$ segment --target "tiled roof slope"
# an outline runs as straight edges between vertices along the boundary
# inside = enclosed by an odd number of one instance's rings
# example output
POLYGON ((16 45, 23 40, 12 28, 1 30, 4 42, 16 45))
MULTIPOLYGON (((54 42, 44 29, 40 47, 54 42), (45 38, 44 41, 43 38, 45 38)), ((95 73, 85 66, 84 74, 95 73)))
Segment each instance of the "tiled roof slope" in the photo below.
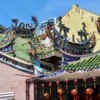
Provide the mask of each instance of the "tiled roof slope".
POLYGON ((71 70, 75 71, 80 70, 89 70, 96 69, 100 67, 99 64, 100 66, 100 54, 96 54, 95 56, 92 56, 87 59, 81 60, 76 63, 72 63, 64 66, 63 68, 62 66, 62 69, 68 71, 66 70, 71 70))

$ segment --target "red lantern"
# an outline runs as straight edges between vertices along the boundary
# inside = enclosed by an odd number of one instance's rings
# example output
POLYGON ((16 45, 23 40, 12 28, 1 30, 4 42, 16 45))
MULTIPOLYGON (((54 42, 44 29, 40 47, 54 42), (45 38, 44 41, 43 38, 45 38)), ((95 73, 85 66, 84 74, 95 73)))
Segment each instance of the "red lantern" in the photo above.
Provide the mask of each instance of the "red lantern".
POLYGON ((60 81, 56 81, 57 87, 58 90, 59 88, 60 81))
POLYGON ((76 80, 75 78, 74 83, 76 83, 77 85, 78 81, 77 78, 76 80))
POLYGON ((43 89, 45 85, 44 84, 40 85, 42 86, 43 89))
POLYGON ((52 83, 49 83, 49 87, 51 88, 52 87, 52 83))
POLYGON ((86 82, 87 82, 87 78, 83 78, 83 81, 86 82))
POLYGON ((34 89, 37 89, 37 85, 33 86, 36 88, 34 89))
POLYGON ((88 95, 92 95, 94 91, 92 88, 88 88, 87 90, 86 88, 86 94, 88 95))
POLYGON ((58 81, 55 83, 58 85, 61 83, 58 81))
POLYGON ((68 88, 68 84, 69 80, 66 79, 65 81, 66 85, 66 91, 68 88))
POLYGON ((44 94, 45 100, 49 100, 50 96, 51 95, 47 92, 45 93, 44 94))
POLYGON ((94 88, 96 88, 96 79, 97 81, 96 77, 93 77, 94 84, 94 88))
POLYGON ((83 78, 84 84, 86 89, 86 86, 87 78, 83 78))
POLYGON ((93 81, 95 82, 97 80, 96 77, 93 77, 93 81))
POLYGON ((100 100, 100 93, 98 94, 97 95, 97 99, 95 100, 100 100))
POLYGON ((63 98, 64 90, 62 89, 58 89, 57 93, 59 94, 58 98, 59 96, 59 100, 63 100, 63 98))
POLYGON ((52 84, 50 81, 49 85, 50 89, 50 93, 51 95, 51 90, 52 84))
POLYGON ((99 93, 97 95, 97 100, 100 100, 100 87, 99 89, 99 93))
POLYGON ((73 89, 71 92, 72 97, 73 95, 73 100, 79 100, 80 96, 78 94, 78 90, 77 89, 73 89))
POLYGON ((62 89, 58 89, 57 92, 60 96, 61 95, 64 93, 64 90, 62 89))
POLYGON ((76 78, 74 81, 76 88, 77 90, 77 85, 78 81, 76 78))
POLYGON ((71 90, 72 97, 73 96, 79 95, 78 94, 78 90, 76 89, 75 89, 71 90))
POLYGON ((68 83, 70 81, 66 79, 65 82, 66 83, 68 83))

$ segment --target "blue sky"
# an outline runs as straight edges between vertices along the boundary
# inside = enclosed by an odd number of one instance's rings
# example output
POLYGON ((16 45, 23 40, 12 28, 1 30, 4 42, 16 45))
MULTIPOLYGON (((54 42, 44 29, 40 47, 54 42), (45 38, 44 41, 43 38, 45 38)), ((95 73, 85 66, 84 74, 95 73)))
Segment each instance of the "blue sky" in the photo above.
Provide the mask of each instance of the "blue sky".
POLYGON ((94 0, 96 1, 90 0, 0 0, 0 24, 5 25, 3 26, 10 27, 11 25, 11 19, 14 18, 18 18, 20 22, 30 23, 31 21, 31 17, 32 15, 36 16, 39 22, 40 24, 40 22, 48 19, 48 18, 59 17, 57 16, 62 16, 70 9, 73 4, 79 4, 80 8, 87 9, 85 10, 91 11, 99 15, 100 15, 100 0, 94 0))

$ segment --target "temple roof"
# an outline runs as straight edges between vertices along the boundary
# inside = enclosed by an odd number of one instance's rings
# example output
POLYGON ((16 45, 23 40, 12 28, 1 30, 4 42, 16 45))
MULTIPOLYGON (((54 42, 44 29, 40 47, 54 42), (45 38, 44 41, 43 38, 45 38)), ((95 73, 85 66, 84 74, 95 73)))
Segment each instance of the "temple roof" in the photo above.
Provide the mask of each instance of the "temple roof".
POLYGON ((71 62, 66 65, 59 66, 61 67, 61 70, 60 70, 53 72, 48 72, 41 77, 40 80, 46 80, 50 81, 63 80, 67 79, 71 80, 76 79, 80 79, 85 77, 89 78, 90 77, 96 76, 100 76, 100 72, 99 74, 100 70, 100 53, 97 53, 97 54, 87 57, 81 59, 75 62, 71 62))
POLYGON ((77 63, 74 63, 66 65, 63 67, 62 68, 62 69, 67 71, 70 70, 74 71, 79 70, 91 70, 96 69, 100 67, 100 54, 96 54, 95 56, 91 56, 90 58, 78 61, 77 63))
POLYGON ((50 81, 51 82, 51 81, 58 81, 59 80, 59 81, 64 81, 65 79, 68 79, 68 80, 74 80, 74 79, 83 79, 85 77, 85 78, 90 78, 95 76, 95 77, 99 77, 100 76, 100 69, 97 69, 97 70, 92 70, 92 71, 77 71, 77 72, 72 72, 72 73, 70 72, 63 71, 62 73, 59 73, 59 71, 58 72, 55 72, 51 74, 47 74, 45 76, 44 75, 40 76, 40 78, 38 77, 38 80, 45 80, 45 81, 50 81), (43 77, 44 76, 44 77, 43 77))
POLYGON ((0 52, 0 55, 4 56, 2 57, 7 57, 9 59, 13 59, 11 60, 17 61, 23 64, 30 65, 31 65, 33 64, 22 59, 16 57, 12 57, 6 54, 7 53, 0 52))

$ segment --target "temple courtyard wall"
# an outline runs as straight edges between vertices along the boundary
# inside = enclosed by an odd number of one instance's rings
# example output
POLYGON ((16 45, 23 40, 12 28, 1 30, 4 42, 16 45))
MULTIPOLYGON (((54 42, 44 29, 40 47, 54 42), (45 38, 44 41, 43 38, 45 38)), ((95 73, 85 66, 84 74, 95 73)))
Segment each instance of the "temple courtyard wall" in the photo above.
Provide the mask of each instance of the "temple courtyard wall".
MULTIPOLYGON (((12 66, 9 66, 0 62, 0 100, 9 100, 7 99, 12 100, 26 100, 26 80, 32 77, 32 75, 27 73, 11 67, 12 66)), ((29 92, 32 94, 29 94, 30 98, 30 100, 34 100, 33 97, 34 92, 33 88, 33 84, 31 84, 30 87, 29 92)))

